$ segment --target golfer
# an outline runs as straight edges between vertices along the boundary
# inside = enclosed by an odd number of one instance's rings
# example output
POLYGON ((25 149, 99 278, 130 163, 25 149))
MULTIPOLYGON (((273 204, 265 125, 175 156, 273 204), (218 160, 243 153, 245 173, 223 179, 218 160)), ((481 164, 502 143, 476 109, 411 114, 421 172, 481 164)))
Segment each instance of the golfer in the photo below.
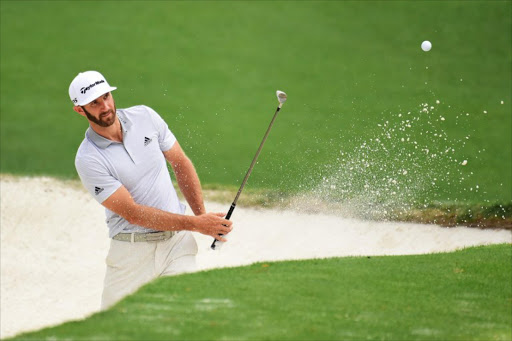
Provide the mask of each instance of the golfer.
POLYGON ((220 235, 227 235, 232 230, 232 222, 223 218, 225 213, 206 213, 199 179, 194 167, 163 119, 152 109, 143 105, 117 110, 112 93, 117 87, 111 87, 107 81, 98 71, 88 71, 78 74, 70 84, 69 93, 75 112, 87 118, 89 125, 76 156, 75 165, 82 183, 90 194, 105 207, 106 222, 111 240, 110 247, 106 260, 107 266, 102 299, 102 309, 106 309, 144 284, 159 276, 165 276, 194 271, 196 267, 197 244, 190 231, 195 231, 225 241, 220 235), (173 186, 166 162, 171 165, 179 188, 196 216, 184 215, 185 207, 179 200, 173 186))

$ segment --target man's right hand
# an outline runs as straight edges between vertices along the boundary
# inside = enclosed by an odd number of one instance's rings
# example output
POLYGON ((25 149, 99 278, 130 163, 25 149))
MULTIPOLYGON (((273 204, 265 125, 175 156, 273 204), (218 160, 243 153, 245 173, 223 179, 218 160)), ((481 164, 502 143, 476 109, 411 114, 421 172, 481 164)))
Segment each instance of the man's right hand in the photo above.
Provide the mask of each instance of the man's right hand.
POLYGON ((207 213, 195 217, 195 225, 192 230, 206 235, 211 236, 220 241, 225 242, 228 241, 220 235, 227 235, 232 229, 232 222, 228 220, 223 218, 227 214, 223 213, 207 213))

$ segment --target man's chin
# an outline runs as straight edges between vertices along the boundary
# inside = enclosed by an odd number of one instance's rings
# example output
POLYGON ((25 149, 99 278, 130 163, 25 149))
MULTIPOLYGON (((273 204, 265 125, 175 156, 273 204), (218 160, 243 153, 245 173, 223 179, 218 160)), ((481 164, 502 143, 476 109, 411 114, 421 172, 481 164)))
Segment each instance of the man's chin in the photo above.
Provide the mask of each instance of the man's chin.
POLYGON ((108 115, 103 119, 100 119, 101 124, 100 125, 104 127, 108 127, 114 124, 116 119, 116 114, 114 113, 113 115, 112 113, 108 115))
POLYGON ((101 121, 103 122, 105 127, 108 127, 114 124, 115 122, 115 116, 112 116, 114 117, 105 121, 101 121))

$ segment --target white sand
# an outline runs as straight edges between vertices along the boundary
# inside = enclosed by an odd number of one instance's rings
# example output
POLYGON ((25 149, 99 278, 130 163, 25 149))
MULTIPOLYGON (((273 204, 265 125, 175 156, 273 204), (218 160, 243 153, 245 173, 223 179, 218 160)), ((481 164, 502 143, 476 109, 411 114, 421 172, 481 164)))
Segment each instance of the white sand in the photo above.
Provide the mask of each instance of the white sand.
MULTIPOLYGON (((0 183, 1 195, 1 286, 0 337, 4 338, 22 332, 60 323, 67 320, 83 318, 99 309, 108 243, 107 230, 104 220, 103 208, 79 186, 49 178, 24 178, 16 179, 3 176, 0 183)), ((431 225, 365 222, 318 214, 303 214, 291 211, 247 209, 238 206, 233 217, 236 229, 229 235, 230 241, 223 246, 221 251, 210 251, 211 237, 196 235, 199 245, 198 265, 202 269, 249 264, 258 261, 264 261, 356 255, 383 255, 416 254, 456 250, 468 246, 498 243, 512 243, 512 232, 503 230, 483 230, 467 228, 443 228, 431 225)), ((229 205, 207 202, 207 211, 227 212, 229 205)))

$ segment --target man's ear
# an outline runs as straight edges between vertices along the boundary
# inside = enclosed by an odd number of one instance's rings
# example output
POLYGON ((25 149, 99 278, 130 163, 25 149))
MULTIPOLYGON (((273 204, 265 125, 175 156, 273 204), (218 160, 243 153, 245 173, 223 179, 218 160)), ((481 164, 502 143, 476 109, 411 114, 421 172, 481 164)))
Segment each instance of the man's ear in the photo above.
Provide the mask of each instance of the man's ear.
POLYGON ((86 117, 86 115, 81 106, 74 106, 73 109, 74 111, 83 116, 86 117))

